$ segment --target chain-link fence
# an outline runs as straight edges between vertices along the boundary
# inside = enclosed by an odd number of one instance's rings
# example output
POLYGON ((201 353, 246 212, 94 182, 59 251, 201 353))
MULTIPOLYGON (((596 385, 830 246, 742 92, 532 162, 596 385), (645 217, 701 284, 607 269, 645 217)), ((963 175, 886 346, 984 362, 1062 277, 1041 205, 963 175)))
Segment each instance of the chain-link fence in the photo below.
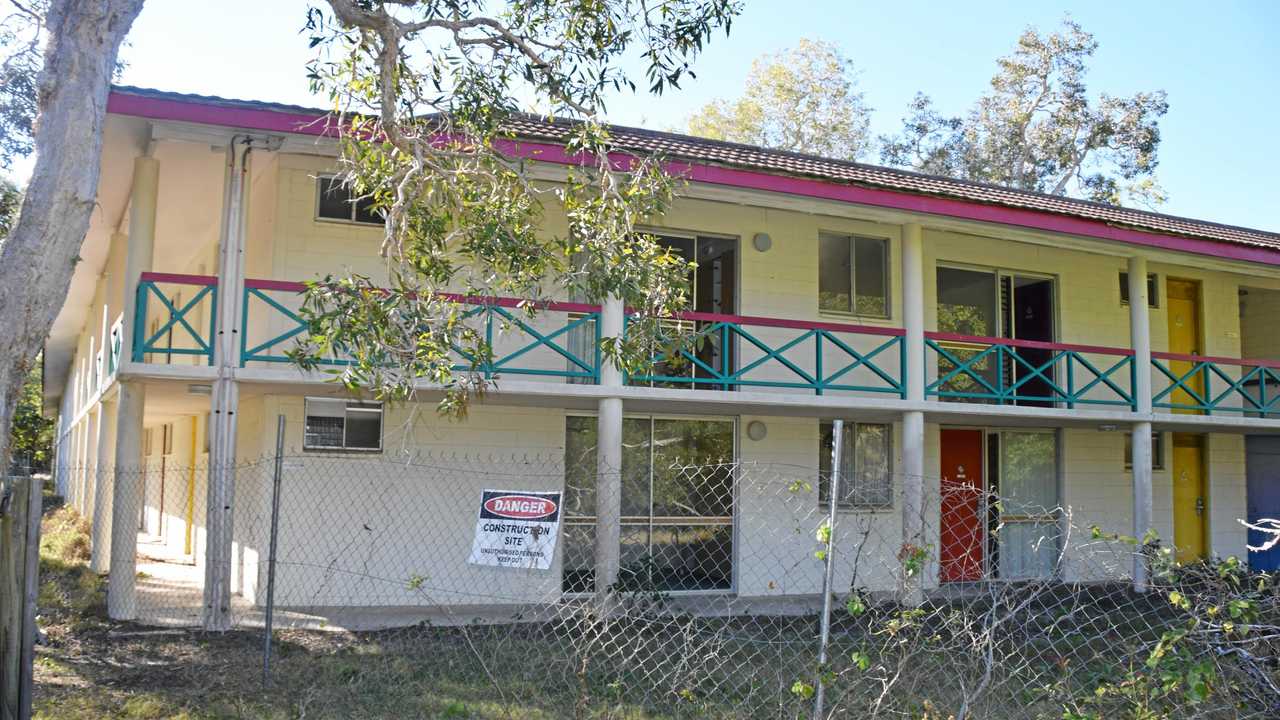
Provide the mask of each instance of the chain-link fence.
MULTIPOLYGON (((304 452, 244 463, 234 469, 234 518, 227 571, 233 625, 250 631, 264 626, 271 589, 274 628, 346 639, 360 656, 353 673, 404 673, 431 687, 472 686, 487 690, 487 703, 517 716, 532 696, 570 717, 649 717, 810 717, 902 717, 1280 717, 1280 596, 1272 577, 1251 573, 1237 560, 1180 565, 1159 539, 1125 537, 1126 528, 1097 527, 1026 483, 985 490, 932 478, 876 477, 855 461, 835 479, 828 468, 738 462, 634 466, 601 476, 591 457, 392 456, 304 452), (617 528, 596 515, 597 490, 611 485, 621 491, 617 528), (916 519, 902 510, 908 480, 921 480, 926 491, 916 519), (1149 571, 1148 588, 1136 591, 1130 579, 1136 562, 1149 571), (273 480, 280 487, 273 557, 273 480), (597 574, 615 568, 616 582, 598 582, 597 574)), ((208 469, 153 466, 140 473, 112 473, 103 486, 138 493, 134 616, 142 624, 198 627, 208 615, 205 509, 208 469)), ((349 682, 321 675, 308 682, 349 682)))

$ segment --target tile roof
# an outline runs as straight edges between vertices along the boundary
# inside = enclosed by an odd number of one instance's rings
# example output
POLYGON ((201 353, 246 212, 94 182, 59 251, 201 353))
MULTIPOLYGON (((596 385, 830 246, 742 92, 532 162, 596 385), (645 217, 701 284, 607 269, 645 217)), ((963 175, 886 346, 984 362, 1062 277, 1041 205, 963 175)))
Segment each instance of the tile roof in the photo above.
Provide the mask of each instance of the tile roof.
MULTIPOLYGON (((622 150, 638 153, 659 153, 671 159, 724 166, 866 187, 1047 213, 1096 221, 1146 232, 1161 233, 1280 251, 1280 233, 1275 233, 1082 200, 797 153, 683 135, 622 126, 609 127, 615 145, 622 150)), ((307 115, 324 115, 324 110, 292 105, 169 92, 117 85, 115 92, 187 103, 307 115)), ((574 121, 518 115, 511 120, 511 132, 521 139, 561 142, 569 135, 574 121)))

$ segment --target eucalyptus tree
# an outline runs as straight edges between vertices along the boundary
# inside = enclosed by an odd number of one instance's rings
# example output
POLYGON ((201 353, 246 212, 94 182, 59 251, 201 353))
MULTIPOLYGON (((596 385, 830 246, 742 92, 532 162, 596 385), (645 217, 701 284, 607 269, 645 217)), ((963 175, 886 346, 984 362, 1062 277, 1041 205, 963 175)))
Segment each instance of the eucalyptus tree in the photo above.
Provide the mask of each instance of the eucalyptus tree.
POLYGON ((796 46, 774 54, 765 54, 753 61, 743 95, 735 100, 716 100, 706 105, 689 118, 688 129, 691 134, 716 139, 851 160, 864 156, 874 142, 868 131, 871 111, 857 85, 857 75, 852 62, 833 43, 802 38, 796 46))
POLYGON ((6 352, 0 362, 0 468, 8 464, 10 445, 9 431, 21 393, 43 342, 67 292, 96 199, 106 102, 121 43, 141 9, 144 0, 8 0, 11 12, 4 17, 0 38, 5 85, 0 93, 0 165, 7 167, 12 156, 34 149, 37 156, 16 219, 0 247, 0 342, 6 352))
POLYGON ((1058 195, 1069 195, 1111 204, 1132 203, 1155 205, 1164 200, 1155 176, 1161 135, 1158 121, 1169 110, 1165 92, 1158 90, 1119 96, 1104 93, 1091 98, 1085 81, 1089 62, 1099 46, 1093 35, 1068 19, 1058 31, 1046 35, 1030 27, 1020 37, 1013 53, 998 60, 998 70, 991 80, 990 88, 964 116, 948 116, 938 111, 927 94, 916 95, 898 134, 881 138, 881 161, 920 171, 1058 195))
POLYGON ((737 0, 518 0, 503 2, 480 0, 328 0, 329 12, 311 8, 306 26, 319 53, 309 69, 314 89, 327 94, 339 134, 341 179, 386 219, 381 252, 387 276, 334 275, 309 284, 302 310, 310 331, 290 356, 304 368, 339 355, 348 363, 333 371, 337 380, 391 399, 407 399, 423 381, 446 389, 441 411, 464 414, 469 398, 487 388, 478 370, 493 354, 472 310, 456 296, 513 296, 524 300, 519 312, 536 316, 541 301, 558 293, 597 303, 620 297, 632 314, 625 337, 602 337, 602 355, 626 368, 647 362, 659 329, 658 319, 685 306, 688 265, 636 227, 663 214, 680 182, 664 172, 661 157, 619 153, 600 119, 609 93, 637 89, 660 95, 690 74, 692 61, 719 30, 727 31, 739 8, 737 0), (547 177, 521 151, 514 124, 528 108, 563 118, 565 150, 575 161, 562 167, 563 176, 547 177), (470 358, 469 366, 457 369, 458 358, 470 358), (568 221, 547 222, 554 213, 568 221))

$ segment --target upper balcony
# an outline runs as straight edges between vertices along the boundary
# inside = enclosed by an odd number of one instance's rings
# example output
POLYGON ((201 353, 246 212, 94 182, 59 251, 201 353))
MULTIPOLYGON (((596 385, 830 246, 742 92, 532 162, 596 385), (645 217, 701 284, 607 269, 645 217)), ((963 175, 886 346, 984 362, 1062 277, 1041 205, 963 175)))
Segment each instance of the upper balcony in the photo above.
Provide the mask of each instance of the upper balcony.
MULTIPOLYGON (((1132 349, 932 332, 924 337, 926 402, 1040 408, 1065 413, 1095 409, 1128 412, 1137 411, 1138 372, 1149 373, 1152 391, 1151 404, 1157 413, 1280 419, 1280 361, 1152 352, 1150 367, 1138 367, 1132 349)), ((657 353, 651 371, 625 378, 633 386, 899 400, 907 399, 908 344, 902 328, 693 312, 668 320, 672 333, 692 334, 696 342, 673 358, 657 353)), ((494 356, 477 368, 488 379, 510 378, 573 385, 594 385, 600 380, 600 307, 577 303, 546 303, 533 319, 519 309, 520 300, 493 298, 470 302, 466 315, 489 339, 494 356)), ((135 328, 131 358, 134 363, 173 365, 213 364, 218 284, 212 276, 145 273, 137 290, 135 328)), ((303 284, 286 281, 251 279, 244 282, 239 350, 241 368, 262 368, 289 362, 286 352, 307 329, 298 312, 303 284)), ((472 359, 459 352, 456 368, 471 370, 472 359)), ((337 357, 326 362, 337 367, 344 361, 337 357)))

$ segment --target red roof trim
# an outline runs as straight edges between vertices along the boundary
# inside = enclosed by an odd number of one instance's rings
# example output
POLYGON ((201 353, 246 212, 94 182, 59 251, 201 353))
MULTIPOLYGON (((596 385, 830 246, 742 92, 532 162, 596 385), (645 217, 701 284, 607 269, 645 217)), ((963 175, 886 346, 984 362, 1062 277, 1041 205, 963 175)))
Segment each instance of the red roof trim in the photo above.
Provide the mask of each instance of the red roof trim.
MULTIPOLYGON (((1091 219, 964 200, 850 185, 814 179, 704 164, 672 162, 668 169, 696 182, 858 204, 1082 236, 1129 244, 1255 263, 1280 266, 1280 250, 1134 230, 1091 219)), ((107 112, 154 119, 173 120, 257 130, 319 136, 334 134, 321 115, 173 100, 112 91, 108 99, 107 112)), ((521 142, 513 146, 516 152, 532 159, 559 164, 579 163, 556 144, 521 142)))

